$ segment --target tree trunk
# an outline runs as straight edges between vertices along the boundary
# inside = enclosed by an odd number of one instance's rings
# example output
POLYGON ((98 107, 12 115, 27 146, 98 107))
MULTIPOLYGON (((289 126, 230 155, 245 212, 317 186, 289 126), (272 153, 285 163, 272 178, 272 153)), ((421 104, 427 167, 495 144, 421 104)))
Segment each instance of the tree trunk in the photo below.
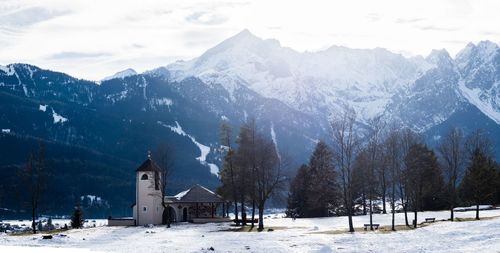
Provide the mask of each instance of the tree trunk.
POLYGON ((372 198, 370 196, 369 202, 370 218, 370 230, 373 230, 373 218, 372 214, 373 210, 372 198))
MULTIPOLYGON (((346 204, 348 215, 349 232, 355 232, 352 219, 352 202, 349 200, 345 202, 347 203, 346 204)), ((353 198, 349 197, 349 199, 351 199, 353 198)))
POLYGON ((395 212, 396 214, 395 207, 395 186, 393 182, 392 187, 391 198, 392 220, 391 227, 392 231, 395 231, 395 212))
POLYGON ((241 206, 240 206, 242 217, 242 221, 241 225, 245 226, 246 224, 247 226, 246 221, 246 211, 244 207, 244 196, 241 196, 241 206))
POLYGON ((450 212, 450 220, 453 221, 454 221, 454 210, 452 209, 454 209, 453 205, 451 205, 450 212))
POLYGON ((477 203, 476 206, 476 218, 474 219, 479 220, 480 220, 479 215, 479 203, 477 203))
POLYGON ((240 223, 238 217, 238 203, 236 197, 235 198, 234 202, 235 216, 235 221, 236 225, 240 225, 240 223))
POLYGON ((352 210, 348 211, 348 218, 349 228, 349 232, 355 232, 353 225, 352 216, 352 211, 350 211, 352 210))
POLYGON ((402 198, 403 203, 402 204, 405 218, 405 222, 406 226, 410 227, 408 226, 410 226, 408 220, 407 204, 407 202, 406 204, 402 198))
POLYGON ((36 210, 33 206, 32 208, 32 228, 33 234, 36 234, 37 230, 36 229, 36 210))
MULTIPOLYGON (((454 212, 455 198, 456 200, 455 193, 455 189, 456 189, 454 185, 450 185, 450 193, 451 197, 450 204, 450 220, 453 221, 454 221, 454 212)), ((452 180, 454 180, 453 178, 452 180)))
POLYGON ((385 190, 384 188, 382 197, 383 205, 383 214, 384 214, 388 213, 386 211, 386 201, 385 190))
POLYGON ((392 212, 392 216, 391 229, 392 231, 396 231, 395 226, 395 202, 393 199, 391 205, 392 212))
POLYGON ((252 208, 251 227, 254 228, 255 212, 256 205, 255 200, 252 200, 252 208))
POLYGON ((417 208, 415 208, 414 211, 414 225, 413 223, 415 229, 416 227, 417 229, 417 208))
POLYGON ((264 206, 260 204, 259 205, 258 210, 259 208, 259 215, 258 213, 259 218, 258 223, 258 231, 263 231, 264 229, 263 218, 264 206))

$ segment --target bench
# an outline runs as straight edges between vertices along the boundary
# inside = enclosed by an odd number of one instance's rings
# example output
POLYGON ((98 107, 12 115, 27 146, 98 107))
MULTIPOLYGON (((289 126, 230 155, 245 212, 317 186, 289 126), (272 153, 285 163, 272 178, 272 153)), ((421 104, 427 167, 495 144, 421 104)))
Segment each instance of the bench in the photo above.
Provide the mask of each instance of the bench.
POLYGON ((435 222, 435 218, 425 218, 425 222, 428 223, 430 223, 435 222))
MULTIPOLYGON (((378 230, 380 224, 372 224, 372 227, 376 230, 378 230)), ((370 224, 364 224, 364 230, 367 230, 370 226, 370 224)))

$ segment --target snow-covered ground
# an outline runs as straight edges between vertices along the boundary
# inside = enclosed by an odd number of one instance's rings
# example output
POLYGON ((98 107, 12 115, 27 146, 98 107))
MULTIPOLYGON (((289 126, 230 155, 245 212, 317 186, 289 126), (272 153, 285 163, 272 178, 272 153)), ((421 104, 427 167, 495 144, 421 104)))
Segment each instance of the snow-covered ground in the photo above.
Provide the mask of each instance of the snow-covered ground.
MULTIPOLYGON (((500 252, 500 209, 481 211, 482 220, 457 222, 439 221, 449 217, 448 211, 419 213, 419 222, 428 217, 435 217, 438 222, 412 230, 403 230, 396 232, 378 231, 374 232, 361 230, 362 225, 368 222, 369 216, 354 216, 354 224, 358 231, 354 234, 346 233, 347 217, 299 219, 293 220, 277 214, 266 216, 265 225, 275 230, 271 232, 243 232, 227 231, 236 228, 225 224, 178 224, 169 229, 159 226, 150 228, 142 227, 100 227, 66 231, 62 237, 57 234, 50 240, 43 240, 40 235, 13 236, 5 234, 0 235, 0 252, 64 252, 61 248, 79 252, 97 251, 130 252, 211 252, 211 247, 217 252, 430 252, 500 252)), ((386 226, 390 225, 391 215, 375 214, 374 222, 386 226)), ((473 218, 476 214, 472 211, 455 213, 457 218, 473 218)), ((404 216, 398 213, 396 219, 397 224, 404 224, 404 216)))

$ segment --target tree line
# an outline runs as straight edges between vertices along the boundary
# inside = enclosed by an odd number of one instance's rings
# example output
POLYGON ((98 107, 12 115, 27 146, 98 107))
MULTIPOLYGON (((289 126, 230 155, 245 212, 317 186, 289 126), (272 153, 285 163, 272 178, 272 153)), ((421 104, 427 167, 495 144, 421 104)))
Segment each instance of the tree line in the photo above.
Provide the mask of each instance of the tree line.
POLYGON ((476 219, 479 219, 479 205, 500 203, 500 167, 494 160, 492 143, 483 130, 476 130, 467 136, 458 128, 452 128, 440 139, 436 150, 429 148, 418 134, 408 129, 401 129, 394 126, 388 126, 379 117, 371 120, 368 133, 362 137, 355 129, 356 113, 348 108, 332 119, 331 125, 332 133, 329 147, 324 141, 318 141, 308 163, 299 167, 295 176, 291 179, 288 200, 287 215, 294 217, 321 217, 337 215, 348 215, 349 231, 354 232, 352 215, 370 215, 370 227, 373 231, 373 214, 378 212, 387 213, 386 203, 392 212, 392 221, 391 228, 395 231, 395 210, 403 209, 406 226, 417 226, 417 211, 450 209, 450 221, 454 220, 453 209, 459 205, 476 205, 476 219), (413 225, 409 221, 409 212, 413 212, 413 225))

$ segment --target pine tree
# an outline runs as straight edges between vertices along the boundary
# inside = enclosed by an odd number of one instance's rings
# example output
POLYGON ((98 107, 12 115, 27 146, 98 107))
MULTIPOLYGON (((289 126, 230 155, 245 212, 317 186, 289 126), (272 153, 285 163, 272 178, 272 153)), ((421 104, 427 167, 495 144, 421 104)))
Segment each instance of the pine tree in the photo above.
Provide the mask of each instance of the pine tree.
POLYGON ((336 180, 336 174, 333 163, 333 155, 331 150, 324 142, 320 141, 311 155, 310 160, 308 165, 302 165, 290 185, 290 193, 288 203, 288 211, 300 217, 324 217, 330 215, 338 204, 339 200, 339 187, 336 180))
POLYGON ((497 189, 497 174, 495 170, 495 162, 484 154, 479 148, 476 148, 470 158, 470 161, 460 185, 460 193, 463 199, 476 205, 476 219, 479 220, 479 205, 494 202, 494 196, 497 189))
POLYGON ((308 193, 308 189, 310 184, 309 169, 307 165, 302 165, 298 170, 296 176, 291 180, 288 200, 287 215, 292 218, 297 217, 307 217, 308 211, 307 209, 308 207, 306 202, 308 193))
POLYGON ((433 196, 440 195, 444 184, 439 166, 435 155, 433 151, 428 149, 424 144, 415 144, 410 147, 408 154, 405 159, 406 169, 405 179, 408 193, 414 213, 414 226, 416 229, 417 219, 417 211, 428 209, 430 205, 441 202, 433 196), (429 205, 429 197, 433 203, 429 205))
POLYGON ((328 146, 323 141, 319 141, 310 159, 308 169, 309 167, 310 181, 314 183, 309 184, 310 189, 308 193, 307 199, 306 199, 309 211, 309 217, 322 217, 329 216, 331 208, 336 205, 338 193, 336 183, 336 174, 334 169, 332 152, 328 146))
POLYGON ((74 210, 71 219, 71 227, 74 228, 82 228, 84 223, 82 211, 80 206, 78 205, 77 205, 74 210))

